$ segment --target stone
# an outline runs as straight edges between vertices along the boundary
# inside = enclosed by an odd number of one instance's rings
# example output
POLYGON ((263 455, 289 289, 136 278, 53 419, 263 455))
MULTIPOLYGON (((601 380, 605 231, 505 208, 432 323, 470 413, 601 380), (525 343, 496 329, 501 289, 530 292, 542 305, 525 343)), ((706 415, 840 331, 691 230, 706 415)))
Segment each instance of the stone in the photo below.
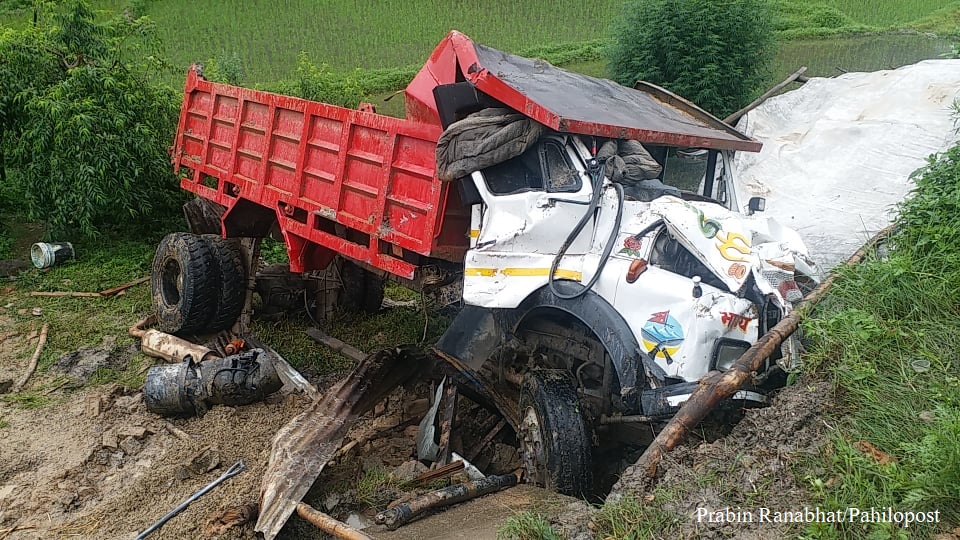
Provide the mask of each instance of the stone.
POLYGON ((93 418, 97 417, 102 413, 104 401, 104 397, 99 394, 94 394, 86 396, 84 407, 86 416, 93 418))
POLYGON ((136 437, 129 436, 124 438, 120 444, 120 448, 128 455, 133 456, 138 454, 143 448, 143 444, 136 437))
POLYGON ((112 430, 108 430, 102 434, 102 446, 113 449, 117 449, 119 446, 119 440, 116 432, 112 430))
POLYGON ((401 464, 392 470, 391 475, 398 480, 403 482, 407 482, 411 481, 420 475, 430 470, 420 462, 416 460, 410 460, 401 464))
POLYGON ((15 484, 8 484, 6 485, 0 486, 0 501, 2 501, 8 497, 12 494, 18 491, 19 485, 15 484))
POLYGON ((327 512, 334 510, 341 501, 341 497, 339 493, 331 493, 326 496, 323 504, 327 512))
POLYGON ((149 431, 148 429, 142 426, 125 426, 117 429, 118 436, 125 436, 134 437, 138 439, 144 438, 149 431))
POLYGON ((401 422, 400 417, 396 415, 390 415, 388 416, 380 416, 375 418, 371 424, 374 430, 378 431, 382 431, 399 426, 401 422))

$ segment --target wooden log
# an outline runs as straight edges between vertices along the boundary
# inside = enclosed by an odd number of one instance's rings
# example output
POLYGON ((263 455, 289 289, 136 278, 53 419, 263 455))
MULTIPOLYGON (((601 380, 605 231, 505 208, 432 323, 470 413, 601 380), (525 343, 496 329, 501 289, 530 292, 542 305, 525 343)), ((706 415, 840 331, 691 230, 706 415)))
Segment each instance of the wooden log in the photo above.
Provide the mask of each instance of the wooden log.
MULTIPOLYGON (((676 447, 701 420, 722 401, 732 396, 761 369, 767 357, 787 338, 794 332, 805 315, 825 294, 835 281, 838 272, 833 272, 804 298, 802 302, 776 325, 756 341, 726 372, 714 374, 703 379, 689 398, 643 453, 634 466, 620 480, 636 475, 650 479, 655 476, 662 457, 676 447)), ((859 263, 873 247, 894 229, 892 225, 879 232, 847 260, 845 266, 853 266, 859 263)))
POLYGON ((434 491, 397 505, 378 514, 375 518, 378 524, 384 524, 389 530, 393 530, 421 516, 429 510, 455 504, 516 485, 519 478, 514 474, 508 474, 499 476, 490 476, 480 480, 467 482, 434 491))
POLYGON ((501 418, 491 431, 488 432, 477 446, 472 451, 467 459, 472 462, 480 453, 506 425, 506 419, 501 418))
POLYGON ((451 448, 450 447, 450 439, 456 412, 458 389, 455 382, 449 381, 444 388, 443 397, 443 415, 440 421, 440 428, 439 445, 437 462, 438 466, 442 466, 447 465, 450 461, 451 448))
POLYGON ((162 425, 170 434, 180 439, 185 442, 192 442, 193 440, 189 434, 173 425, 171 422, 165 421, 162 425))
POLYGON ((317 328, 308 328, 304 331, 309 337, 318 343, 326 346, 340 353, 349 358, 358 362, 363 361, 368 355, 362 351, 338 339, 328 335, 317 328))
POLYGON ((32 356, 26 372, 17 382, 13 387, 11 391, 14 393, 20 392, 24 387, 36 369, 40 355, 46 343, 49 327, 49 323, 44 323, 39 338, 37 346, 32 356))
POLYGON ((97 292, 84 292, 62 291, 44 292, 40 291, 30 292, 30 297, 101 297, 101 293, 97 292))
MULTIPOLYGON (((767 91, 758 98, 746 106, 727 117, 723 121, 729 124, 735 122, 741 117, 761 104, 766 100, 775 94, 790 83, 796 80, 798 81, 806 71, 808 67, 804 66, 767 91)), ((807 78, 804 78, 804 83, 807 78)))
POLYGON ((338 538, 349 540, 373 540, 362 532, 315 509, 306 503, 300 502, 296 508, 297 513, 304 519, 321 530, 338 538))
POLYGON ((129 282, 97 293, 101 296, 111 296, 130 288, 135 286, 146 282, 150 280, 150 276, 145 276, 129 282))

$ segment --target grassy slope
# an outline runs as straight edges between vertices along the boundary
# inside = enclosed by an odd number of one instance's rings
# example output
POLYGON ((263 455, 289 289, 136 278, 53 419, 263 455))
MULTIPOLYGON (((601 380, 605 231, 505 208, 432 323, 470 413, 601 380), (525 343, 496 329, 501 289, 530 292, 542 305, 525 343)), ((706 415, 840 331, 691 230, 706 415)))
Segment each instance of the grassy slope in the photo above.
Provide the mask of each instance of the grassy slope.
MULTIPOLYGON (((459 29, 484 44, 515 52, 526 52, 543 43, 575 43, 605 38, 608 22, 616 18, 625 0, 604 0, 586 3, 563 0, 550 3, 534 0, 497 4, 495 8, 480 2, 446 2, 439 0, 414 0, 388 3, 366 0, 356 2, 285 0, 269 3, 211 0, 203 2, 161 1, 146 2, 146 14, 156 22, 159 35, 179 73, 191 62, 238 56, 243 67, 243 81, 248 84, 267 84, 294 77, 299 52, 303 50, 314 64, 326 64, 335 70, 416 68, 450 29, 459 29)), ((775 0, 783 17, 778 29, 786 38, 809 37, 912 28, 951 34, 956 29, 960 5, 957 0, 775 0)), ((0 22, 13 25, 28 24, 32 13, 0 14, 0 22)), ((126 4, 126 0, 92 0, 97 9, 116 12, 126 4)))
MULTIPOLYGON (((955 226, 960 217, 960 145, 949 151, 920 175, 915 195, 902 206, 900 233, 893 238, 886 258, 875 258, 845 273, 805 328, 816 342, 810 358, 815 368, 831 374, 841 391, 847 414, 837 419, 831 450, 822 457, 825 472, 810 479, 815 493, 825 507, 892 507, 899 510, 940 511, 941 518, 960 525, 960 308, 960 290, 956 285, 960 276, 960 230, 955 226), (889 462, 863 451, 863 440, 894 459, 889 462)), ((809 527, 811 535, 826 538, 906 535, 926 538, 933 528, 917 526, 902 530, 883 524, 849 524, 835 527, 809 527)))

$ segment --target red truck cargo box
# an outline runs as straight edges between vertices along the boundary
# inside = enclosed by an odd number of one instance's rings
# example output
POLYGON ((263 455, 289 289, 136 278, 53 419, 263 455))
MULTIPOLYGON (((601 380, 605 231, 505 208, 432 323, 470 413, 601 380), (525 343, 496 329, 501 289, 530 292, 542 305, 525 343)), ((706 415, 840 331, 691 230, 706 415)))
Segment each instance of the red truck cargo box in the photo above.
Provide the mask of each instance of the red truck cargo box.
POLYGON ((404 251, 459 262, 467 245, 468 211, 459 204, 456 190, 435 178, 435 152, 441 126, 416 122, 207 81, 193 67, 188 74, 173 158, 183 188, 227 207, 225 222, 232 212, 248 209, 236 203, 245 200, 275 212, 291 253, 291 271, 300 272, 324 267, 336 252, 407 278, 412 277, 416 267, 401 258, 404 251))

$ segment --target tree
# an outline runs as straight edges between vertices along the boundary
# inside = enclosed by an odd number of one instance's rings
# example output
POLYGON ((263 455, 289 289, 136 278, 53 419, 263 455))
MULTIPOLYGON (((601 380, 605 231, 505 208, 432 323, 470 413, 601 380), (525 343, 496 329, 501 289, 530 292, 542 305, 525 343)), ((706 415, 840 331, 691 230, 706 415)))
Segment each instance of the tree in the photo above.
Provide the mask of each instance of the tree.
POLYGON ((165 152, 172 141, 178 115, 178 97, 173 91, 154 82, 161 66, 150 38, 150 20, 129 13, 99 24, 85 2, 77 2, 62 13, 39 17, 37 24, 22 30, 6 30, 0 36, 0 148, 7 164, 17 170, 11 178, 29 218, 46 221, 52 232, 97 236, 103 227, 118 225, 129 226, 146 217, 174 210, 184 198, 165 152))
POLYGON ((764 80, 773 52, 774 40, 772 32, 773 8, 768 0, 630 0, 624 10, 624 16, 613 28, 613 41, 608 54, 608 68, 613 79, 630 87, 639 79, 663 86, 719 116, 724 116, 737 110, 751 100, 764 80))

